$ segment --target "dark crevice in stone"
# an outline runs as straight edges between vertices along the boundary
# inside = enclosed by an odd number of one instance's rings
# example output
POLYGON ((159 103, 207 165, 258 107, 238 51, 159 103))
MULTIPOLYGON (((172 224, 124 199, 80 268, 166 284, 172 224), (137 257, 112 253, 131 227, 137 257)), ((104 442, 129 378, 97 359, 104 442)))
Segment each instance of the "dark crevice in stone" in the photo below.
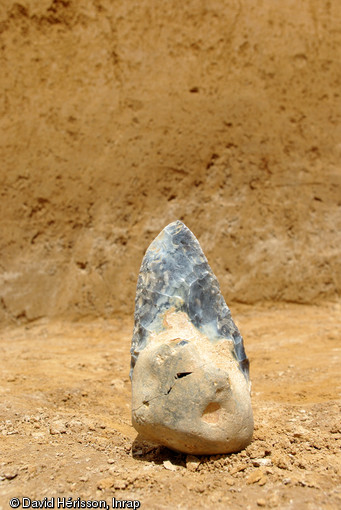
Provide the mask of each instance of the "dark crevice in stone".
MULTIPOLYGON (((193 373, 191 372, 181 372, 176 374, 175 378, 176 382, 177 380, 187 376, 193 373)), ((171 391, 174 386, 175 383, 174 383, 165 394, 166 395, 168 395, 171 391)))
POLYGON ((182 373, 177 373, 175 377, 176 379, 180 379, 189 375, 193 373, 191 372, 180 372, 182 373))

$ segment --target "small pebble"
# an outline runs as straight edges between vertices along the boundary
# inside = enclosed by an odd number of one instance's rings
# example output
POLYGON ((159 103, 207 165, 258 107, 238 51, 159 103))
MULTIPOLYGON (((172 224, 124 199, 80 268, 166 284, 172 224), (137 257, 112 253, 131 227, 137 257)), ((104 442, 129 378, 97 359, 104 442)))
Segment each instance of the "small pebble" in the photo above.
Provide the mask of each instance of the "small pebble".
POLYGON ((11 480, 17 477, 18 473, 15 471, 9 471, 5 472, 3 476, 4 476, 5 479, 10 480, 11 480))
POLYGON ((167 460, 163 462, 163 465, 165 469, 173 471, 176 471, 176 466, 175 466, 168 460, 167 460))
POLYGON ((118 480, 114 482, 113 487, 118 490, 123 490, 127 487, 128 483, 126 481, 120 480, 118 480))
POLYGON ((258 482, 262 479, 263 475, 263 472, 259 469, 251 473, 249 477, 247 478, 246 483, 249 484, 253 484, 258 482))
POLYGON ((66 427, 64 422, 60 420, 51 423, 50 428, 50 434, 53 435, 61 434, 66 433, 66 427))
POLYGON ((258 459, 254 459, 252 462, 253 466, 257 467, 262 466, 269 466, 273 463, 272 462, 270 458, 262 458, 258 459))
POLYGON ((236 466, 235 466, 230 470, 230 474, 234 474, 238 472, 243 471, 248 468, 248 464, 241 464, 236 466))
POLYGON ((109 489, 109 488, 113 487, 113 486, 115 482, 113 478, 106 478, 101 480, 100 480, 97 485, 97 488, 101 490, 109 489))

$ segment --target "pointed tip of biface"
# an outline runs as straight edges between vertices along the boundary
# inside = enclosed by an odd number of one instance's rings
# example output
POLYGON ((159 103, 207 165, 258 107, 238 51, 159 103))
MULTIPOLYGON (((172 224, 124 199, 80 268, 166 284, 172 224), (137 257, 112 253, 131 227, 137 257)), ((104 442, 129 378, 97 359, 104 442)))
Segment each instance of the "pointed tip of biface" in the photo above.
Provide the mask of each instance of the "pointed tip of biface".
POLYGON ((185 224, 180 220, 176 220, 168 224, 165 228, 166 229, 172 229, 178 227, 185 227, 187 228, 185 224))
POLYGON ((182 232, 192 233, 190 234, 195 238, 194 234, 190 230, 185 223, 180 220, 176 220, 176 221, 170 223, 164 228, 162 232, 166 232, 172 236, 179 234, 182 232))

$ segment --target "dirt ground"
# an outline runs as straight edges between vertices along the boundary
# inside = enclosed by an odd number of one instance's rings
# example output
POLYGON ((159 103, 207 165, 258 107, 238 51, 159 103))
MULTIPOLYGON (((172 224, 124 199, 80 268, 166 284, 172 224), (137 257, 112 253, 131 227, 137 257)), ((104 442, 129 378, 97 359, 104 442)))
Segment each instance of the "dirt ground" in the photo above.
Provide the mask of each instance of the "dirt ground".
POLYGON ((341 508, 340 461, 341 161, 341 4, 339 0, 186 0, 0 0, 0 393, 0 507, 5 510, 11 497, 80 497, 84 499, 138 498, 144 508, 227 508, 332 509, 341 508), (169 222, 182 219, 199 240, 244 337, 251 366, 255 428, 253 443, 239 454, 192 459, 137 439, 130 421, 129 353, 137 276, 143 255, 150 242, 169 222))
POLYGON ((208 456, 191 459, 162 447, 151 445, 139 438, 131 425, 130 411, 129 350, 132 326, 131 318, 72 323, 43 320, 25 327, 9 328, 1 332, 0 343, 2 365, 0 410, 1 426, 0 499, 3 509, 7 509, 10 497, 27 497, 41 500, 45 497, 79 497, 85 500, 106 500, 111 505, 112 500, 139 499, 142 508, 164 509, 173 508, 224 508, 336 509, 341 507, 341 409, 340 388, 341 336, 340 303, 321 306, 289 305, 239 306, 232 311, 245 338, 246 348, 251 361, 252 395, 255 423, 254 437, 250 446, 239 454, 208 456))

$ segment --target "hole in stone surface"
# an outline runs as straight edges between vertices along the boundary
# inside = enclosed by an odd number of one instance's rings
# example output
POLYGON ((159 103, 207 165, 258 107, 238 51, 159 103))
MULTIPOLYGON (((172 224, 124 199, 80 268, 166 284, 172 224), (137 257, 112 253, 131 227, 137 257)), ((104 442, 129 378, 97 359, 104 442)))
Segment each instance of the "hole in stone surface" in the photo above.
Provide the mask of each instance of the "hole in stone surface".
POLYGON ((185 340, 181 340, 181 341, 177 343, 177 346, 183 346, 188 344, 189 342, 185 340))
POLYGON ((143 401, 143 404, 147 407, 149 407, 149 401, 143 401))
POLYGON ((182 373, 177 373, 176 375, 176 379, 179 379, 187 376, 193 373, 191 372, 180 372, 182 373))
POLYGON ((208 423, 217 423, 219 420, 221 413, 221 405, 215 402, 213 402, 209 404, 208 405, 205 409, 202 416, 203 421, 207 422, 208 423))

